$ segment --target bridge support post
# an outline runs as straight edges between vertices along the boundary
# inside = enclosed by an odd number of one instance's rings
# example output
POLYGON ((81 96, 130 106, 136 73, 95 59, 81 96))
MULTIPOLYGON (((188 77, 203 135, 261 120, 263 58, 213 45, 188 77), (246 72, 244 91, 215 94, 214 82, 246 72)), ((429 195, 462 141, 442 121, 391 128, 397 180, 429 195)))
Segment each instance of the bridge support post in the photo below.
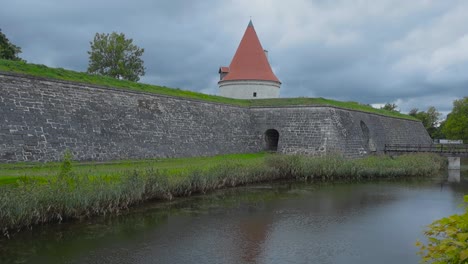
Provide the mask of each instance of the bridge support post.
POLYGON ((460 157, 448 157, 448 169, 451 170, 460 170, 461 168, 460 161, 460 157))

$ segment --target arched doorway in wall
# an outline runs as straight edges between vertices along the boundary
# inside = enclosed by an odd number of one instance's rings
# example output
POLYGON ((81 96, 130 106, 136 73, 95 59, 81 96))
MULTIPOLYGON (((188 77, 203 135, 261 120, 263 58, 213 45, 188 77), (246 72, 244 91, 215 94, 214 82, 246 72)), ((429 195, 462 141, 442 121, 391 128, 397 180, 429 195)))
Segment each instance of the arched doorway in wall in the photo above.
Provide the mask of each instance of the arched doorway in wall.
POLYGON ((266 130, 265 134, 266 150, 269 151, 276 152, 278 149, 279 136, 279 132, 277 130, 273 129, 269 129, 267 130, 266 130))

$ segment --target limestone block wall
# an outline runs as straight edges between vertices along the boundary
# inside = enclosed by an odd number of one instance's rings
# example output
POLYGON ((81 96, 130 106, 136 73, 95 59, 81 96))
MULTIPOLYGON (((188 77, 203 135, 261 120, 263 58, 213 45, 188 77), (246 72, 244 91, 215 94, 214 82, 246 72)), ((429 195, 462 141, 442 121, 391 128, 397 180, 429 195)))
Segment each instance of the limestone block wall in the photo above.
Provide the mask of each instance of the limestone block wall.
POLYGON ((330 117, 330 112, 328 107, 298 107, 268 108, 252 108, 252 117, 253 121, 256 125, 254 129, 260 140, 264 141, 264 133, 269 129, 276 129, 279 133, 278 152, 294 154, 321 155, 333 151, 332 148, 338 145, 339 138, 337 129, 333 126, 333 121, 330 117))
POLYGON ((56 161, 61 159, 64 151, 70 149, 76 159, 102 161, 107 160, 173 157, 207 156, 220 154, 257 152, 266 148, 265 133, 269 128, 279 132, 278 151, 282 153, 295 154, 320 155, 332 153, 341 153, 348 157, 357 157, 382 152, 385 144, 429 144, 431 139, 420 122, 324 106, 256 107, 248 108, 125 90, 88 85, 0 72, 0 162, 41 161, 56 161))
POLYGON ((260 108, 252 108, 252 114, 255 126, 255 133, 265 142, 264 132, 269 129, 274 129, 279 132, 278 151, 282 153, 316 155, 340 153, 348 157, 357 157, 367 155, 371 153, 382 153, 386 144, 431 144, 431 139, 421 122, 414 121, 342 109, 333 107, 317 106, 297 106, 293 107, 271 108, 266 107, 260 108))
POLYGON ((247 108, 182 99, 145 93, 135 92, 53 80, 7 74, 0 74, 0 162, 35 161, 49 161, 60 160, 65 149, 71 149, 78 160, 104 160, 161 157, 177 157, 202 156, 231 153, 257 152, 261 147, 251 132, 250 110, 247 108))

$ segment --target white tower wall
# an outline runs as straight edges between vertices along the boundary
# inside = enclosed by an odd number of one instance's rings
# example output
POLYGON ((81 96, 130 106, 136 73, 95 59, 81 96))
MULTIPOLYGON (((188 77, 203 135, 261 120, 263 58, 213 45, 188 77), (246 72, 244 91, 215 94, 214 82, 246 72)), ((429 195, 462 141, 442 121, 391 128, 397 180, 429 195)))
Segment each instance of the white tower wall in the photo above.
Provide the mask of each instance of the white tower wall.
POLYGON ((223 81, 219 82, 220 94, 221 96, 239 99, 256 99, 275 98, 279 98, 280 83, 275 82, 271 81, 251 80, 244 80, 246 81, 238 80, 233 81, 223 81))

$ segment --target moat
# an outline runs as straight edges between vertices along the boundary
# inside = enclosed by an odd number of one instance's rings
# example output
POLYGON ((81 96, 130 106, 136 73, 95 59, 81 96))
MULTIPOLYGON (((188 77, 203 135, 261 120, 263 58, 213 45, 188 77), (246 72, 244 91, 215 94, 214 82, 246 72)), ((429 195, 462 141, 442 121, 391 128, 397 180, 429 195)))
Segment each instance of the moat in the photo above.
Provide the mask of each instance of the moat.
POLYGON ((181 199, 170 202, 150 202, 117 216, 99 217, 54 225, 41 226, 17 234, 10 240, 0 239, 0 263, 418 263, 417 249, 414 245, 417 239, 424 240, 423 228, 436 219, 460 212, 464 194, 468 192, 468 171, 463 170, 460 182, 449 182, 446 175, 429 179, 415 179, 353 183, 318 184, 314 183, 269 183, 217 191, 210 194, 181 199))

